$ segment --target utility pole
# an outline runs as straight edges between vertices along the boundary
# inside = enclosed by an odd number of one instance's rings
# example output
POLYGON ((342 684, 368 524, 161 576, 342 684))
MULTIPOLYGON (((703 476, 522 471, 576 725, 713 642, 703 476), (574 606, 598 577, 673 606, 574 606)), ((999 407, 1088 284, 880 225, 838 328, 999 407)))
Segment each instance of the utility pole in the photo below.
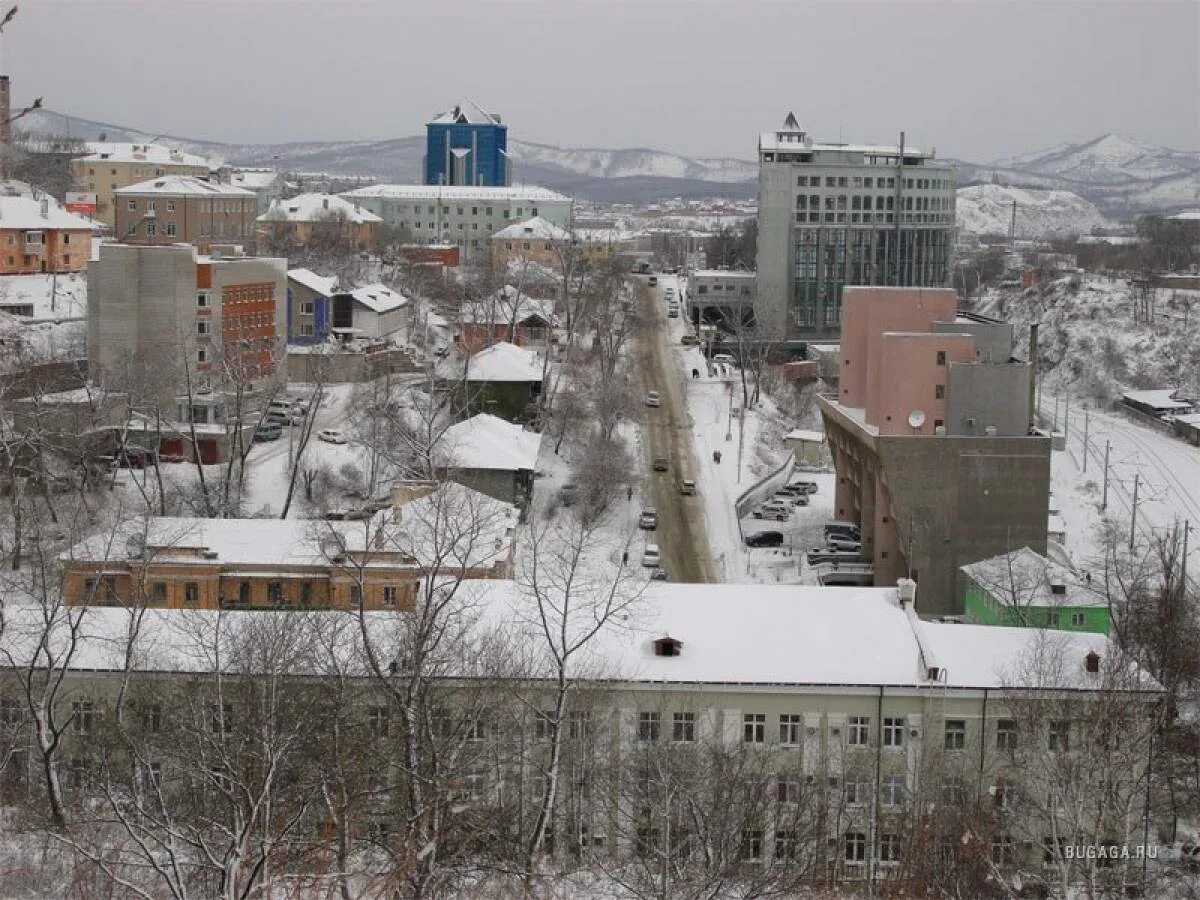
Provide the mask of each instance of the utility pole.
POLYGON ((1059 397, 1055 394, 1055 402, 1053 419, 1052 424, 1052 432, 1058 432, 1059 404, 1059 397))
POLYGON ((1085 407, 1085 417, 1083 443, 1084 447, 1083 452, 1083 463, 1082 470, 1086 475, 1087 467, 1089 448, 1089 412, 1085 407))
POLYGON ((1140 477, 1140 473, 1135 473, 1131 515, 1131 523, 1129 547, 1132 552, 1135 545, 1137 512, 1140 477))
POLYGON ((1106 439, 1104 462, 1104 477, 1103 488, 1102 511, 1106 511, 1107 507, 1109 476, 1109 460, 1111 445, 1111 441, 1106 439))
POLYGON ((1183 539, 1181 570, 1181 583, 1186 590, 1187 575, 1188 549, 1190 526, 1190 520, 1185 520, 1184 534, 1183 539))
POLYGON ((1064 401, 1064 427, 1063 425, 1064 444, 1069 436, 1069 393, 1064 401))

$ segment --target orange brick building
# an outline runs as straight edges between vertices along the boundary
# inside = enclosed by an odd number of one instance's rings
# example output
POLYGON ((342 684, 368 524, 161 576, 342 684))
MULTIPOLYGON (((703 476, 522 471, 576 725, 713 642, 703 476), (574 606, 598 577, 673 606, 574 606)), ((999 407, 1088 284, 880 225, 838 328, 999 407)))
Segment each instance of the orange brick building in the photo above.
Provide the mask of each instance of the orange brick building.
POLYGON ((91 250, 92 222, 64 210, 49 196, 36 199, 26 196, 0 196, 0 275, 79 272, 86 268, 91 250))

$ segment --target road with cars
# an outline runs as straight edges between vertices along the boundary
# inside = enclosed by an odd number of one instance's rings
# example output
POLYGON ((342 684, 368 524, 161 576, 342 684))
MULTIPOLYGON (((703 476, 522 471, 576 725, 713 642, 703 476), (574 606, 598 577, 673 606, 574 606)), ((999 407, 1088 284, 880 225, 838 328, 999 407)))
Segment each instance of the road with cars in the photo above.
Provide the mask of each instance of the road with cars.
POLYGON ((645 505, 653 505, 658 514, 657 529, 644 532, 646 544, 657 544, 669 581, 703 583, 717 581, 705 521, 705 507, 700 497, 680 493, 681 480, 695 478, 698 468, 690 435, 692 425, 680 372, 673 362, 670 331, 667 326, 667 303, 663 292, 669 287, 677 290, 674 276, 660 276, 656 287, 647 287, 634 356, 641 393, 639 400, 643 413, 642 444, 644 473, 642 494, 645 505), (648 392, 658 392, 660 406, 646 406, 645 399, 648 392), (666 470, 655 471, 655 460, 666 460, 666 470))

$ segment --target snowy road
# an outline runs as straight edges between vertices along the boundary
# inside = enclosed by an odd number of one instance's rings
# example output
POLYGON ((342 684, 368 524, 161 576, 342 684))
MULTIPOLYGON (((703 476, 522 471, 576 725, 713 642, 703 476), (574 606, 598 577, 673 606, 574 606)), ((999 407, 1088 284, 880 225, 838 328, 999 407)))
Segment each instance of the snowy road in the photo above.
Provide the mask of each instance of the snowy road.
MULTIPOLYGON (((1109 447, 1109 491, 1107 516, 1131 525, 1135 478, 1137 482, 1137 533, 1141 539, 1148 539, 1155 533, 1188 521, 1200 527, 1200 450, 1172 436, 1153 430, 1119 414, 1094 410, 1073 409, 1068 418, 1063 404, 1059 411, 1059 426, 1066 428, 1069 459, 1060 464, 1070 470, 1055 479, 1058 490, 1072 485, 1095 497, 1093 530, 1099 522, 1099 503, 1103 496, 1105 445, 1109 447), (1087 473, 1083 473, 1086 434, 1087 473)), ((1044 423, 1053 423, 1054 398, 1042 398, 1040 407, 1044 423)), ((1189 550, 1189 570, 1198 571, 1197 541, 1192 541, 1189 550)), ((1064 510, 1064 516, 1083 526, 1077 510, 1064 510)), ((1068 539, 1068 545, 1074 544, 1077 551, 1086 546, 1086 541, 1068 539)))

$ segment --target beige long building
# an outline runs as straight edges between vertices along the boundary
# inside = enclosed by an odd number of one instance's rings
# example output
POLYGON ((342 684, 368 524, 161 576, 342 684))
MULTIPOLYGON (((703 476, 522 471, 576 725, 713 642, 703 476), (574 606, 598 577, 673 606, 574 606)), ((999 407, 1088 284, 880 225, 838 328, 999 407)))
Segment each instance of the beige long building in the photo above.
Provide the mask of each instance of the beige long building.
POLYGON ((95 217, 111 227, 117 227, 115 193, 118 189, 168 175, 207 176, 211 167, 208 159, 155 143, 119 143, 93 142, 88 145, 89 154, 71 161, 71 169, 78 191, 96 195, 95 217))
POLYGON ((116 206, 116 237, 128 243, 151 244, 188 243, 207 253, 212 244, 237 244, 254 247, 256 238, 257 197, 254 192, 232 185, 183 175, 166 175, 115 190, 114 195, 116 206))

